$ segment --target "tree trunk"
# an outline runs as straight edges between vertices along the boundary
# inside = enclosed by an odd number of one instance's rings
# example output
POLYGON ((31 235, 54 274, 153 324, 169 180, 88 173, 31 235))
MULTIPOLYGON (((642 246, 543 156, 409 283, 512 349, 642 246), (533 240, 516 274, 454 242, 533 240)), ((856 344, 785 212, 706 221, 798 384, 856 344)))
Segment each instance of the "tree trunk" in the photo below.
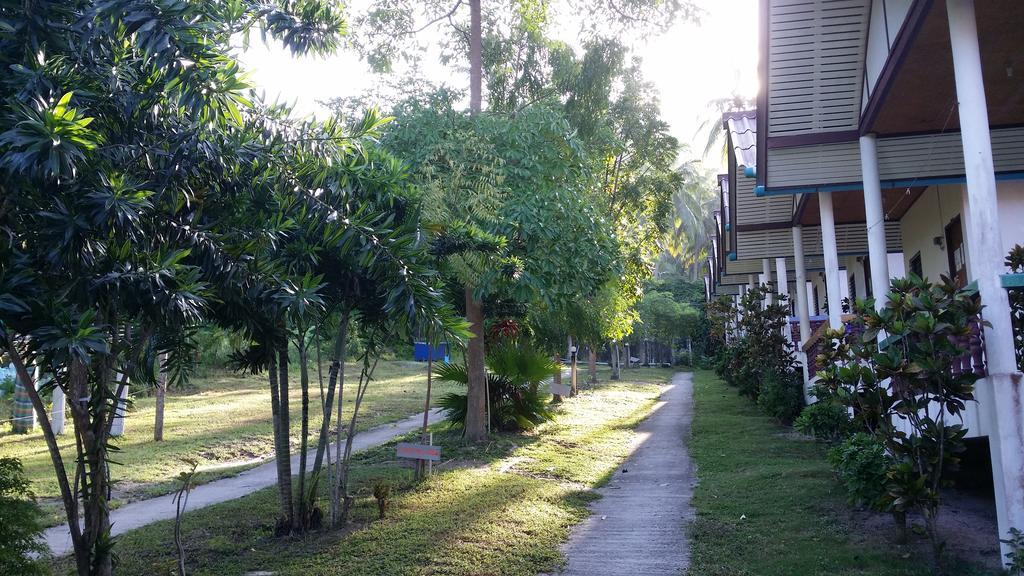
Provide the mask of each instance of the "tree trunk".
POLYGON ((166 354, 162 354, 159 359, 159 373, 156 384, 155 391, 156 398, 155 405, 154 441, 159 442, 163 441, 165 404, 165 400, 168 376, 163 366, 167 361, 166 354))
MULTIPOLYGON (((341 500, 343 496, 341 486, 342 448, 342 434, 344 427, 342 418, 343 412, 345 377, 345 364, 343 356, 337 367, 338 384, 337 419, 335 471, 333 478, 331 512, 332 518, 332 525, 337 526, 342 522, 341 500)), ((347 343, 348 316, 346 312, 345 321, 345 330, 343 354, 347 343)))
POLYGON ((589 376, 588 383, 591 387, 598 383, 597 368, 597 353, 594 346, 588 346, 589 355, 588 356, 588 368, 589 376))
POLYGON ((617 341, 613 341, 610 346, 609 363, 611 367, 611 380, 619 380, 621 376, 620 370, 621 366, 621 361, 619 345, 617 341))
POLYGON ((488 422, 486 422, 488 407, 486 406, 487 398, 483 325, 484 320, 482 302, 474 298, 472 287, 467 287, 465 291, 467 321, 470 323, 471 336, 467 344, 466 359, 468 374, 467 405, 467 412, 465 426, 465 435, 468 440, 474 442, 483 441, 487 435, 488 422))
MULTIPOLYGON (((553 376, 552 380, 554 384, 558 386, 562 386, 562 367, 559 355, 555 355, 554 358, 555 364, 556 362, 557 369, 553 376)), ((557 404, 562 402, 563 400, 562 396, 558 394, 553 394, 552 402, 557 404)))
POLYGON ((290 455, 290 440, 289 436, 290 420, 288 401, 287 366, 287 351, 272 350, 269 371, 269 380, 271 391, 272 414, 274 427, 277 482, 282 515, 276 531, 280 534, 291 532, 294 516, 293 512, 290 455))
POLYGON ((469 0, 471 20, 470 28, 469 49, 470 75, 470 112, 474 115, 480 112, 482 108, 482 42, 481 19, 481 0, 469 0))
POLYGON ((298 493, 299 499, 296 526, 299 530, 304 532, 309 525, 309 509, 308 502, 313 498, 312 494, 306 494, 306 478, 308 459, 309 405, 309 391, 308 352, 305 331, 299 331, 298 354, 300 365, 301 418, 300 445, 298 481, 298 493))
MULTIPOLYGON (((19 351, 14 344, 13 337, 9 336, 7 343, 7 350, 19 379, 30 384, 29 398, 39 418, 39 422, 55 472, 69 527, 78 572, 80 576, 88 576, 91 545, 86 547, 82 537, 82 531, 79 521, 78 494, 72 490, 67 473, 55 435, 45 414, 45 407, 34 386, 19 351)), ((72 399, 72 407, 81 405, 73 394, 72 399)))
MULTIPOLYGON (((332 420, 334 405, 334 399, 337 386, 339 373, 343 371, 344 357, 347 344, 347 333, 349 317, 349 313, 346 309, 340 317, 339 324, 329 370, 329 380, 323 408, 323 420, 320 427, 316 453, 312 470, 315 478, 310 487, 310 506, 314 500, 313 496, 318 488, 324 457, 328 453, 330 433, 330 425, 332 420)), ((332 525, 336 520, 336 514, 334 508, 335 483, 331 480, 330 484, 331 512, 331 519, 332 525)), ((340 429, 340 403, 338 420, 340 429)), ((330 469, 327 474, 331 474, 330 469)))

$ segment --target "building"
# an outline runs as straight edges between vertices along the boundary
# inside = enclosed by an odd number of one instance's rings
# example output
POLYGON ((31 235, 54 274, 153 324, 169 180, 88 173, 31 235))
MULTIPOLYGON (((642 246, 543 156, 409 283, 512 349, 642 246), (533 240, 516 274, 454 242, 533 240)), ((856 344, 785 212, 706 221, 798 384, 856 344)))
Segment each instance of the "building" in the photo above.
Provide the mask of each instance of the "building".
MULTIPOLYGON (((720 231, 708 272, 709 294, 740 295, 755 275, 792 297, 796 338, 806 367, 820 333, 813 323, 843 326, 845 298, 885 294, 891 279, 911 272, 935 280, 945 274, 963 286, 976 285, 988 325, 977 329, 960 369, 977 371, 976 402, 963 415, 970 436, 988 442, 999 528, 1004 538, 1011 527, 1024 528, 1024 382, 1018 369, 1008 292, 1024 286, 1022 275, 1010 274, 1003 261, 1014 244, 1024 244, 1024 53, 1018 34, 1024 23, 1024 3, 1005 0, 799 0, 761 0, 761 90, 756 111, 725 116, 730 139, 729 174, 721 179, 720 231)), ((809 383, 814 376, 813 365, 804 372, 809 383)))

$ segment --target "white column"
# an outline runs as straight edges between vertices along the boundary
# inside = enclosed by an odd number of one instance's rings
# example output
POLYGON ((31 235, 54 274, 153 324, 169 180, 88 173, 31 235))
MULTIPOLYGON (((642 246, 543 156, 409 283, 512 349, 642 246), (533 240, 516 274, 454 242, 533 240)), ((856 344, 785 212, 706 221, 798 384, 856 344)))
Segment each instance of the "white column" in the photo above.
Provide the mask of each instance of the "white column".
POLYGON ((889 290, 889 277, 885 228, 885 219, 877 157, 877 142, 874 134, 860 137, 860 153, 863 184, 867 234, 870 260, 871 276, 870 281, 877 311, 883 308, 886 300, 885 296, 889 290))
POLYGON ((771 305, 773 301, 772 292, 770 288, 772 280, 770 258, 762 258, 762 276, 761 283, 769 287, 769 289, 766 293, 764 301, 765 306, 771 305))
POLYGON ((810 336, 809 303, 810 299, 808 293, 805 260, 801 226, 792 227, 796 281, 797 313, 800 325, 800 343, 805 342, 810 336))
POLYGON ((833 202, 830 193, 818 193, 824 261, 826 280, 826 290, 828 301, 828 311, 830 327, 837 329, 842 326, 842 299, 840 285, 842 281, 840 275, 833 209, 833 202))
POLYGON ((128 384, 121 389, 121 394, 118 400, 112 419, 110 433, 111 437, 118 437, 124 435, 125 424, 124 422, 127 408, 128 384))
MULTIPOLYGON (((788 308, 789 304, 788 281, 788 273, 785 257, 775 259, 776 267, 777 294, 780 295, 779 302, 788 308), (786 297, 784 300, 782 296, 786 297)), ((788 341, 792 341, 792 330, 788 318, 789 314, 787 312, 787 320, 784 329, 784 334, 788 341)))
POLYGON ((55 386, 52 393, 51 426, 53 433, 59 435, 64 433, 65 425, 65 395, 63 391, 59 386, 55 386))
MULTIPOLYGON (((1010 527, 1024 527, 1024 412, 1021 408, 1024 386, 1016 369, 1008 296, 1000 281, 1000 275, 1004 270, 996 185, 974 5, 973 0, 946 0, 967 180, 966 241, 987 323, 984 329, 988 372, 994 400, 990 409, 996 420, 996 433, 989 436, 995 482, 998 524, 1001 538, 1006 538, 1010 527)), ((1002 554, 1010 549, 1003 543, 1002 554)))

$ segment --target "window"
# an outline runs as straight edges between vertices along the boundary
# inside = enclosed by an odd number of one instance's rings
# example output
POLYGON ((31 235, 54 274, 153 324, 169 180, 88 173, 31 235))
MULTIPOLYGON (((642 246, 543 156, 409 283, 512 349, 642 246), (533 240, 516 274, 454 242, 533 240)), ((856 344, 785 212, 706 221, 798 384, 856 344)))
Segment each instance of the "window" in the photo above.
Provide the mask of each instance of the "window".
POLYGON ((910 259, 909 264, 910 273, 914 274, 920 278, 923 278, 923 273, 921 253, 918 252, 910 259))
POLYGON ((852 306, 857 297, 856 288, 856 282, 854 273, 848 276, 848 298, 843 304, 843 311, 849 314, 852 310, 852 306))
POLYGON ((870 259, 868 255, 863 258, 863 268, 865 281, 866 293, 866 298, 873 298, 873 293, 871 277, 871 272, 870 259))
POLYGON ((966 263, 964 242, 960 216, 955 216, 945 228, 945 236, 949 273, 949 277, 953 280, 957 287, 963 288, 967 283, 966 263))

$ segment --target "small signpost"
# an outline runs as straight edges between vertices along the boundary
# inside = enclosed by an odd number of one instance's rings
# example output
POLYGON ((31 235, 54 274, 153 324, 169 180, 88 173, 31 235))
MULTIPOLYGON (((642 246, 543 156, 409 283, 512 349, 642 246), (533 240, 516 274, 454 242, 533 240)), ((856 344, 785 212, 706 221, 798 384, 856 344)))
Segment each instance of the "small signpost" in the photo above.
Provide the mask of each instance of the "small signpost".
POLYGON ((552 381, 548 383, 548 388, 551 393, 557 395, 568 397, 571 392, 571 386, 562 384, 557 384, 552 381))
POLYGON ((439 461, 441 456, 441 447, 423 444, 403 443, 397 443, 397 457, 411 459, 435 461, 439 461))

